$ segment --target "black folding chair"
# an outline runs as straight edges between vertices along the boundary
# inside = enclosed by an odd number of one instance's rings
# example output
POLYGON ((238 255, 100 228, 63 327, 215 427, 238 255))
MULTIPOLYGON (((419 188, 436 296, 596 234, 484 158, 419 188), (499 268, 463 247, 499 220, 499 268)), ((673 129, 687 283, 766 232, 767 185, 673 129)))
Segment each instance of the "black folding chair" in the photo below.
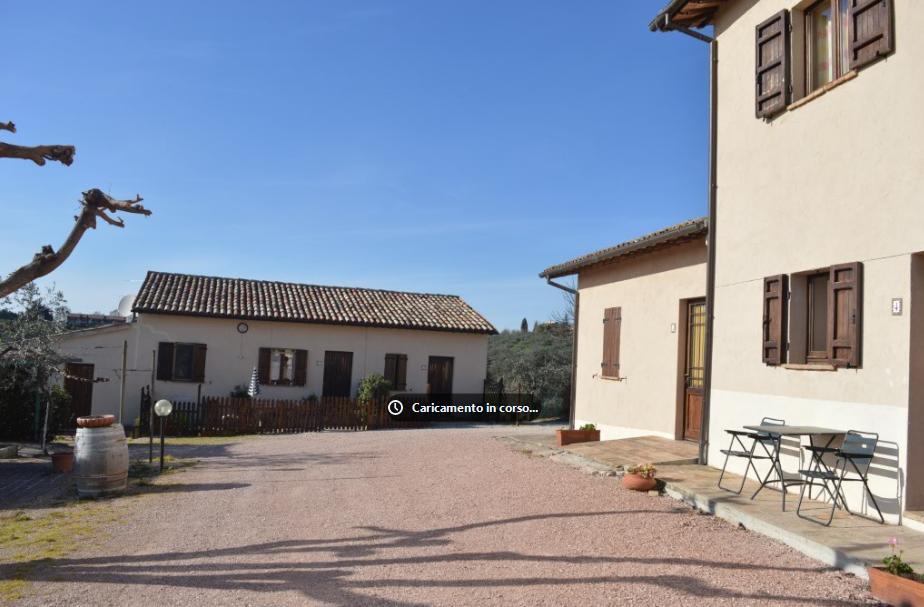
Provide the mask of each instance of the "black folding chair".
MULTIPOLYGON (((755 460, 764 460, 775 461, 774 453, 778 447, 779 435, 769 433, 757 432, 746 430, 725 430, 731 437, 729 448, 719 451, 726 456, 718 483, 719 488, 740 495, 744 487, 749 470, 753 469, 756 477, 760 480, 760 475, 756 467, 755 460), (722 483, 728 462, 731 457, 748 459, 740 486, 736 490, 723 487, 722 483), (763 454, 755 452, 758 445, 762 448, 763 454), (750 447, 746 446, 744 440, 751 440, 750 447)), ((766 417, 761 420, 761 425, 785 425, 785 420, 766 417)), ((772 465, 762 483, 765 483, 774 469, 772 465)))
MULTIPOLYGON (((807 479, 810 497, 816 479, 832 499, 832 508, 825 526, 831 524, 836 509, 841 505, 847 512, 854 514, 848 507, 842 491, 842 483, 847 482, 862 482, 865 490, 877 512, 882 524, 885 520, 877 502, 868 485, 868 473, 878 442, 878 434, 873 432, 865 432, 850 430, 839 448, 832 448, 809 446, 803 447, 812 453, 813 467, 807 470, 800 470, 800 474, 807 479), (834 467, 829 467, 824 461, 824 456, 833 453, 835 458, 834 467)), ((801 508, 807 484, 803 484, 796 513, 801 517, 814 522, 820 522, 815 518, 801 515, 801 508)))

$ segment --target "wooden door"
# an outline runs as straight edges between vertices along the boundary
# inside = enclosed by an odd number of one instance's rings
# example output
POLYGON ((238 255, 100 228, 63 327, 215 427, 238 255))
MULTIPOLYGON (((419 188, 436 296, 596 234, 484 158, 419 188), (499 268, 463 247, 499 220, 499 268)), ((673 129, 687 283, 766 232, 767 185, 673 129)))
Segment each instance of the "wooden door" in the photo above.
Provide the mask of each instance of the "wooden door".
POLYGON ((435 394, 448 396, 452 395, 453 381, 453 364, 454 360, 452 357, 432 356, 429 357, 428 372, 428 380, 429 394, 435 394))
POLYGON ((706 317, 705 302, 701 300, 689 302, 687 308, 687 329, 685 355, 684 388, 683 436, 684 440, 699 440, 701 432, 701 418, 703 405, 705 354, 705 335, 706 317))
POLYGON ((85 363, 66 363, 64 387, 73 400, 71 404, 74 417, 90 416, 92 409, 93 381, 94 377, 94 365, 85 363))
POLYGON ((349 397, 351 393, 352 366, 353 352, 326 351, 325 354, 322 396, 327 397, 349 397))

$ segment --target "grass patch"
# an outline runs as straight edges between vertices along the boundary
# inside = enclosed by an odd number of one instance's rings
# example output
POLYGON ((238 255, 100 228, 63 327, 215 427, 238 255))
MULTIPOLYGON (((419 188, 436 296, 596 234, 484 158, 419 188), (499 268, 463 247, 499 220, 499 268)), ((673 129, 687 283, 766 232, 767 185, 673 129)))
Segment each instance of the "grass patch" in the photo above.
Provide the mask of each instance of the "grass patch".
POLYGON ((191 459, 180 459, 168 454, 164 455, 164 470, 160 472, 160 462, 159 457, 155 457, 153 461, 149 463, 146 459, 137 459, 130 462, 128 474, 130 484, 136 486, 157 486, 151 481, 156 477, 174 473, 197 464, 199 460, 191 459))
POLYGON ((197 463, 195 459, 179 459, 166 454, 163 474, 159 470, 159 458, 150 464, 145 460, 130 461, 128 489, 121 496, 78 499, 73 494, 50 503, 50 508, 15 512, 0 516, 0 562, 12 565, 12 573, 0 580, 0 605, 8 604, 25 597, 30 583, 30 574, 37 568, 55 559, 63 558, 81 548, 99 543, 109 538, 108 528, 129 514, 128 505, 141 496, 173 490, 182 491, 182 485, 161 485, 153 481, 157 477, 178 472, 197 463))
POLYGON ((113 502, 78 502, 74 500, 64 507, 48 511, 35 511, 28 513, 20 511, 0 517, 0 561, 13 565, 12 574, 0 580, 0 602, 6 603, 18 600, 24 596, 30 582, 29 575, 35 568, 52 559, 61 559, 84 545, 98 542, 107 537, 105 530, 107 524, 117 521, 120 516, 113 502))

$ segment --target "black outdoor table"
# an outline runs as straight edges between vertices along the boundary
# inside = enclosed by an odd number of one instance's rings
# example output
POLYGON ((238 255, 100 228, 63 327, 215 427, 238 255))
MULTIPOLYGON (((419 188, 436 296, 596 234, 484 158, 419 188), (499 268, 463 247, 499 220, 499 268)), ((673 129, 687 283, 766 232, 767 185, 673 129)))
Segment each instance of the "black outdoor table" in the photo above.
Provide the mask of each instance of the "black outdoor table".
MULTIPOLYGON (((787 486, 801 485, 806 482, 802 479, 786 479, 784 475, 780 461, 780 454, 782 437, 798 437, 801 443, 801 438, 807 436, 811 446, 815 447, 816 437, 830 435, 823 448, 828 449, 834 441, 837 436, 845 435, 847 431, 836 429, 812 426, 778 425, 767 424, 769 425, 754 425, 744 426, 745 429, 770 436, 773 447, 772 460, 772 466, 751 499, 755 498, 764 487, 772 483, 779 483, 781 487, 782 499, 782 508, 785 512, 786 490, 787 486), (775 471, 777 478, 770 478, 775 471)), ((822 459, 823 453, 812 450, 812 459, 815 466, 829 470, 828 466, 822 459)))

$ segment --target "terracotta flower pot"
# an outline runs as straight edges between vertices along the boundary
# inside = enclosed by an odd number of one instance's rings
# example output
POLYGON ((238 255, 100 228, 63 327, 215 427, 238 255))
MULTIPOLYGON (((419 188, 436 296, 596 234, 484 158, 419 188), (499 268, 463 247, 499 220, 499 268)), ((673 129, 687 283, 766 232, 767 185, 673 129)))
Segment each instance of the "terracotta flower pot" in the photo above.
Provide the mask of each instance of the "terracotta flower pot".
POLYGON ((637 474, 625 474, 622 478, 621 483, 622 487, 630 490, 647 492, 653 489, 657 486, 657 482, 655 478, 650 478, 637 474))
POLYGON ((593 442, 600 440, 600 430, 572 430, 560 429, 556 431, 558 446, 563 446, 574 443, 593 442))
POLYGON ((911 579, 891 574, 881 568, 871 566, 868 570, 870 585, 870 592, 878 599, 891 605, 900 606, 915 606, 924 605, 924 583, 911 579))
POLYGON ((74 452, 58 452, 51 455, 53 470, 56 473, 66 473, 72 471, 74 464, 74 452))
POLYGON ((76 421, 78 427, 87 428, 104 427, 112 425, 116 420, 115 415, 107 414, 108 415, 94 416, 78 417, 76 421))

